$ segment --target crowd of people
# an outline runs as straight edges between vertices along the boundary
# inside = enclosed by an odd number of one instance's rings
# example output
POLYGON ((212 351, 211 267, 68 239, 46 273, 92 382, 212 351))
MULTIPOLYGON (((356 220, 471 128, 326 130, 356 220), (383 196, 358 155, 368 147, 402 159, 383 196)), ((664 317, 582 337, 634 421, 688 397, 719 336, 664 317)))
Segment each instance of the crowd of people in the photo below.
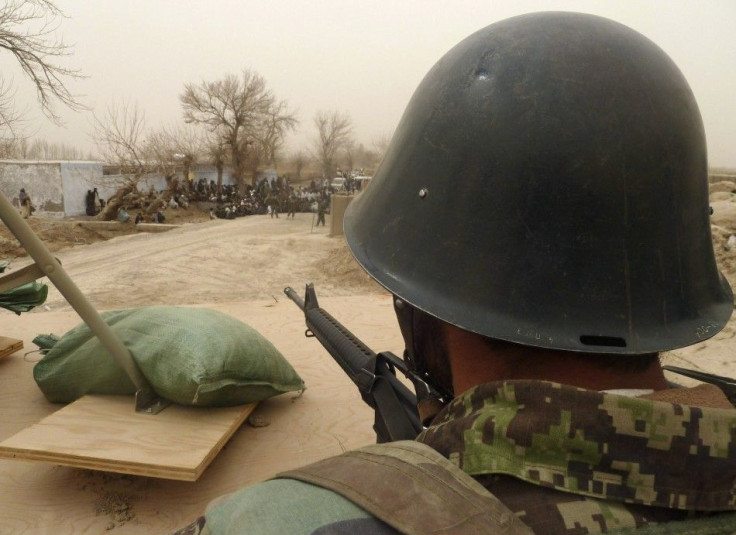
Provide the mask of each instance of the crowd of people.
POLYGON ((199 180, 191 193, 191 200, 211 202, 218 205, 210 210, 210 217, 228 219, 250 215, 263 215, 268 214, 273 218, 278 218, 279 214, 286 213, 287 218, 294 217, 297 212, 312 212, 322 215, 322 222, 328 209, 331 195, 335 192, 327 180, 316 181, 312 180, 308 186, 292 186, 286 177, 279 177, 272 180, 264 179, 254 186, 248 185, 244 193, 239 192, 236 185, 222 185, 222 193, 218 195, 218 188, 214 181, 199 180))
MULTIPOLYGON (((131 220, 131 211, 136 211, 135 224, 143 222, 163 223, 165 219, 164 210, 169 209, 188 208, 192 202, 206 202, 216 204, 210 210, 210 217, 228 219, 250 215, 269 215, 273 218, 279 218, 279 214, 286 213, 287 218, 294 217, 297 212, 309 212, 317 214, 317 225, 325 223, 325 214, 329 212, 331 194, 339 192, 354 192, 360 190, 354 186, 359 182, 346 180, 344 187, 338 189, 326 179, 312 180, 307 186, 292 186, 287 178, 282 176, 274 179, 263 179, 256 186, 246 185, 244 194, 240 192, 237 185, 227 184, 222 185, 219 194, 216 182, 199 179, 193 186, 188 188, 178 185, 168 201, 151 215, 146 214, 150 205, 158 199, 163 192, 156 192, 153 187, 147 192, 130 191, 123 198, 115 214, 117 220, 123 222, 131 220)), ((98 216, 105 208, 106 202, 100 195, 96 187, 87 191, 85 195, 85 213, 89 216, 98 216)), ((23 187, 19 195, 20 210, 24 218, 29 217, 34 209, 27 193, 23 187)))

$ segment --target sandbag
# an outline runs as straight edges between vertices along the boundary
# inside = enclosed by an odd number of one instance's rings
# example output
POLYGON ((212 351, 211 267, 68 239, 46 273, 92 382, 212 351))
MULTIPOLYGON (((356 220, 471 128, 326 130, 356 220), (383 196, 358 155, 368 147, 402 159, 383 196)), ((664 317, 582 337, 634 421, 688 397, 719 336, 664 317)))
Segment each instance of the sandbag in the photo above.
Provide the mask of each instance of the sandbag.
POLYGON ((27 312, 40 305, 46 301, 48 294, 48 285, 34 281, 15 287, 0 294, 0 308, 4 308, 13 312, 19 315, 24 312, 27 312))
MULTIPOLYGON (((102 317, 129 350, 139 369, 159 396, 183 405, 208 406, 230 406, 260 401, 282 393, 304 389, 303 381, 272 343, 251 327, 228 315, 204 308, 156 306, 101 313, 102 317)), ((54 402, 71 402, 86 394, 131 394, 136 391, 133 383, 88 327, 82 323, 64 335, 33 368, 34 379, 48 400, 54 402)))

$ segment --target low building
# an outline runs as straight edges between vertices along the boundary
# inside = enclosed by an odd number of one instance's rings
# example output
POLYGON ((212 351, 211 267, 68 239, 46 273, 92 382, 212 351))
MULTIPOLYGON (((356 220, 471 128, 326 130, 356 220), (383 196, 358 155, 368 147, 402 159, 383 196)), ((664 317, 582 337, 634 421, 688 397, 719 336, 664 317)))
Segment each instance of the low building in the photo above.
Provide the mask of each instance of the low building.
MULTIPOLYGON (((27 191, 36 210, 35 215, 47 217, 70 217, 86 215, 86 196, 88 191, 97 188, 100 199, 106 200, 114 194, 129 176, 120 173, 120 166, 109 166, 97 161, 41 161, 19 160, 0 160, 0 189, 14 205, 20 208, 19 193, 22 187, 27 191)), ((159 192, 168 186, 163 176, 153 174, 140 179, 137 185, 139 190, 146 191, 151 188, 159 192)), ((207 182, 217 180, 217 171, 214 166, 206 164, 196 164, 191 177, 196 181, 203 179, 207 182)), ((223 171, 223 184, 236 184, 236 182, 228 165, 223 171)), ((179 180, 183 182, 184 178, 180 175, 179 180)))
POLYGON ((19 207, 19 191, 24 187, 36 209, 36 215, 51 217, 60 217, 85 214, 85 198, 87 191, 97 187, 101 197, 111 194, 115 189, 108 193, 107 188, 101 186, 103 162, 85 161, 42 161, 0 160, 0 189, 14 205, 19 207))

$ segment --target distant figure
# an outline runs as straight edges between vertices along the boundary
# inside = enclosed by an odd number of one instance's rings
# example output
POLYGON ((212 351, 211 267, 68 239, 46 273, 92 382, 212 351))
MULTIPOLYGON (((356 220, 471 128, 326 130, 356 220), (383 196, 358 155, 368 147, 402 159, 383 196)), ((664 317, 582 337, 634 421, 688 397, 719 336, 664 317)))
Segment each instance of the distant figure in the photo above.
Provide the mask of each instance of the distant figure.
POLYGON ((272 219, 274 217, 279 218, 280 204, 278 198, 274 195, 270 195, 266 200, 266 205, 270 210, 269 212, 272 219))
POLYGON ((88 190, 85 197, 85 211, 88 216, 93 216, 97 214, 95 207, 95 196, 93 190, 88 190))
POLYGON ((117 216, 117 220, 125 224, 128 220, 129 222, 130 217, 128 213, 123 206, 118 209, 117 216))
POLYGON ((158 223, 162 223, 165 221, 165 217, 163 213, 159 210, 156 214, 155 217, 155 221, 158 223))
POLYGON ((211 209, 210 207, 209 212, 209 216, 211 220, 216 218, 216 216, 212 207, 211 209))
POLYGON ((290 216, 293 220, 295 217, 295 213, 297 202, 296 198, 292 195, 287 200, 287 220, 290 216))
POLYGON ((324 226, 326 225, 325 221, 326 205, 326 200, 320 200, 318 204, 317 219, 316 227, 320 225, 320 222, 324 226))
POLYGON ((94 206, 95 214, 99 213, 104 205, 104 203, 100 198, 97 188, 93 188, 94 202, 94 206))
POLYGON ((19 194, 19 201, 21 206, 20 211, 21 214, 24 219, 28 219, 34 210, 31 201, 30 196, 26 192, 24 188, 21 188, 19 194))
POLYGON ((134 223, 136 225, 144 221, 143 213, 139 212, 138 213, 136 216, 134 223))

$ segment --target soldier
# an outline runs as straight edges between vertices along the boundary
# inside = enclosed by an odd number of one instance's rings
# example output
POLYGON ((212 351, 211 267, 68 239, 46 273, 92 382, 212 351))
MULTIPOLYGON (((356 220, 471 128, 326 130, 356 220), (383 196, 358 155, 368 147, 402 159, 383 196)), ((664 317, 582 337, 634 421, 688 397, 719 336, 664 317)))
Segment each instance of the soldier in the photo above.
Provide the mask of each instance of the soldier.
POLYGON ((271 218, 275 217, 278 218, 279 216, 280 204, 279 200, 275 194, 270 194, 266 199, 265 203, 269 210, 271 218))
POLYGON ((326 225, 325 220, 325 216, 327 203, 327 199, 323 197, 318 201, 317 208, 317 221, 316 226, 319 226, 321 223, 323 227, 326 225))
POLYGON ((290 217, 295 220, 295 213, 298 201, 294 193, 291 193, 287 198, 287 208, 288 210, 287 215, 287 219, 290 217))
POLYGON ((682 74, 661 49, 628 27, 595 16, 571 13, 536 13, 498 22, 464 39, 431 69, 411 100, 371 186, 350 204, 344 223, 346 240, 361 266, 392 293, 409 364, 443 395, 420 398, 418 410, 427 427, 414 441, 373 446, 279 475, 277 479, 242 490, 211 509, 199 523, 212 534, 258 525, 260 533, 524 533, 553 534, 630 533, 733 533, 736 527, 736 463, 736 411, 716 387, 669 388, 658 359, 660 352, 697 343, 723 329, 734 308, 732 291, 716 266, 710 235, 705 137, 696 101, 682 74))

